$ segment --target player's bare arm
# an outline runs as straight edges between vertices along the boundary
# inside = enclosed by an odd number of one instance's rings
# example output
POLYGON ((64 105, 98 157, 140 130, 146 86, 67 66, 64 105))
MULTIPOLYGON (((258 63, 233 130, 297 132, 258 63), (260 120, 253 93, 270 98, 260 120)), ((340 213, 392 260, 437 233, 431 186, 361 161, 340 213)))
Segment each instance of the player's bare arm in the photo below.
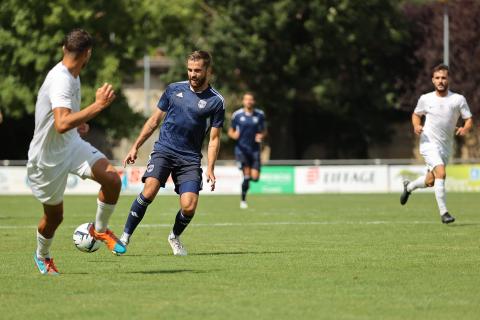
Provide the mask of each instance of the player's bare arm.
POLYGON ((137 158, 137 154, 139 149, 149 137, 153 134, 160 124, 165 115, 165 112, 157 108, 155 111, 146 122, 143 127, 138 137, 122 163, 125 168, 127 164, 134 164, 137 158))
POLYGON ((456 129, 456 135, 459 136, 464 136, 470 131, 473 126, 473 118, 469 118, 464 120, 465 121, 463 127, 460 127, 456 129))
POLYGON ((239 130, 234 130, 236 129, 229 127, 231 128, 229 128, 227 133, 230 138, 234 140, 238 140, 238 139, 240 135, 240 134, 239 130))
POLYGON ((78 112, 72 112, 71 109, 64 107, 57 107, 53 109, 55 130, 62 134, 85 123, 99 114, 103 110, 111 104, 116 97, 113 88, 110 84, 106 83, 103 86, 97 89, 95 102, 78 112))
POLYGON ((412 114, 412 119, 411 119, 413 127, 415 134, 419 135, 421 134, 423 130, 422 121, 422 116, 419 115, 415 113, 412 114))
POLYGON ((208 147, 207 155, 208 159, 207 174, 207 182, 211 182, 211 191, 214 191, 215 187, 216 177, 215 179, 214 171, 215 163, 217 159, 220 147, 220 142, 221 128, 212 127, 211 129, 209 142, 208 147))

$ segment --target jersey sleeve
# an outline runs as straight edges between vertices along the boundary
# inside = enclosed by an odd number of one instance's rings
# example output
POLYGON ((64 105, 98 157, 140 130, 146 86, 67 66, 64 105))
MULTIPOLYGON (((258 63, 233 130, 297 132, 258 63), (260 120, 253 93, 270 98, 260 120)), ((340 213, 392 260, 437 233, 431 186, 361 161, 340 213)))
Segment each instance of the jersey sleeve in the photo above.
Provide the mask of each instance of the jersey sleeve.
POLYGON ((224 103, 223 101, 219 101, 212 116, 211 117, 211 127, 222 128, 223 126, 225 115, 225 108, 224 103))
POLYGON ((470 110, 466 100, 465 97, 462 96, 461 98, 460 105, 460 112, 462 119, 467 119, 472 117, 472 114, 470 110))
POLYGON ((157 107, 161 110, 165 112, 168 111, 168 108, 170 104, 170 97, 172 90, 170 84, 166 89, 164 93, 162 95, 157 105, 157 107))
POLYGON ((62 107, 72 109, 72 102, 73 90, 72 85, 68 77, 58 76, 52 81, 49 91, 49 95, 52 109, 62 107))
POLYGON ((425 99, 423 95, 418 99, 417 105, 414 111, 415 114, 421 115, 425 115, 426 113, 426 107, 427 107, 425 99))
POLYGON ((231 123, 230 122, 230 127, 236 130, 236 128, 238 124, 237 114, 235 112, 232 116, 231 123))

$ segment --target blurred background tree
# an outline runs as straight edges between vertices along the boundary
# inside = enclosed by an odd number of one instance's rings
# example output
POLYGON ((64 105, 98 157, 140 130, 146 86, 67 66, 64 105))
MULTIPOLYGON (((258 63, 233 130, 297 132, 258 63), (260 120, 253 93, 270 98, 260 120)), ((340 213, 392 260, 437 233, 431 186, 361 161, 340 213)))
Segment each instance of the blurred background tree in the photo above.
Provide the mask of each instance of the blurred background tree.
POLYGON ((13 0, 5 0, 0 3, 0 41, 1 45, 0 58, 0 109, 7 120, 0 128, 2 140, 9 143, 7 148, 0 148, 0 158, 15 159, 26 159, 28 145, 33 134, 33 115, 37 93, 47 73, 62 57, 62 43, 64 35, 74 28, 80 27, 88 31, 93 35, 95 42, 92 58, 88 65, 81 74, 82 84, 82 106, 86 106, 93 102, 96 88, 105 82, 111 82, 117 90, 117 100, 98 117, 90 122, 92 127, 103 132, 107 140, 106 145, 113 144, 116 139, 127 136, 136 131, 143 122, 143 116, 134 112, 129 107, 121 87, 122 83, 130 81, 139 73, 136 62, 159 45, 160 40, 175 43, 175 34, 189 24, 189 9, 183 9, 180 4, 172 4, 166 1, 148 1, 126 0, 118 1, 96 0, 57 0, 53 1, 13 0))
MULTIPOLYGON (((404 75, 413 57, 408 28, 396 1, 373 0, 365 2, 347 1, 319 1, 283 0, 271 2, 257 0, 247 1, 236 0, 228 1, 209 0, 203 2, 205 23, 196 42, 191 43, 211 50, 214 54, 217 87, 228 96, 238 99, 243 91, 252 89, 257 95, 257 101, 267 114, 273 158, 368 158, 368 144, 372 142, 388 142, 390 124, 403 114, 396 109, 398 92, 397 79, 404 75)), ((239 104, 230 104, 230 111, 239 104)))
MULTIPOLYGON (((414 52, 416 64, 410 68, 416 71, 410 81, 401 85, 406 89, 400 97, 402 108, 412 111, 420 95, 433 90, 431 82, 431 71, 434 66, 443 62, 443 22, 444 4, 448 6, 450 37, 450 89, 465 96, 475 119, 480 112, 480 93, 477 88, 480 81, 480 34, 477 30, 480 30, 480 2, 472 0, 450 0, 448 1, 428 1, 420 5, 407 2, 403 7, 404 15, 409 23, 414 46, 414 52)), ((457 148, 455 157, 472 158, 480 159, 479 138, 480 133, 475 124, 471 134, 464 138, 457 138, 457 148)))
MULTIPOLYGON (((61 44, 64 34, 77 26, 92 32, 96 42, 91 62, 82 74, 82 94, 84 107, 93 101, 95 88, 107 80, 116 86, 119 96, 115 103, 90 124, 106 136, 107 146, 111 147, 119 138, 138 133, 143 117, 131 111, 122 92, 121 85, 142 77, 142 70, 136 63, 147 53, 153 54, 159 47, 175 63, 162 78, 165 83, 186 79, 185 58, 193 49, 209 49, 214 55, 215 86, 227 98, 228 114, 240 106, 241 94, 247 90, 255 91, 259 106, 266 111, 269 124, 269 141, 274 159, 302 159, 369 158, 372 145, 390 145, 395 124, 406 124, 420 94, 431 90, 429 69, 442 58, 442 4, 437 1, 413 1, 377 0, 361 1, 333 0, 311 1, 294 0, 260 1, 185 0, 179 1, 153 0, 76 0, 35 1, 31 0, 2 0, 0 4, 0 110, 5 117, 0 129, 2 144, 8 141, 6 148, 0 148, 0 158, 24 159, 33 131, 33 113, 36 94, 47 72, 62 57, 61 44)), ((452 0, 448 2, 451 16, 451 47, 452 89, 465 94, 474 112, 479 108, 480 93, 476 93, 478 58, 478 16, 480 4, 472 0, 452 0)), ((406 129, 405 135, 411 135, 410 129, 406 129)))

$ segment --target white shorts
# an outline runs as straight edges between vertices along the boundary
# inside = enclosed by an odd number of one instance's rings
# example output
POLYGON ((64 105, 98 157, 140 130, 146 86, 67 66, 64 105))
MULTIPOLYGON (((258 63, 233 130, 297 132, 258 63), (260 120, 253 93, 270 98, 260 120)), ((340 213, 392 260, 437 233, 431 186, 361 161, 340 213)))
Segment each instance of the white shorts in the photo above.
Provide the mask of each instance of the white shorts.
POLYGON ((98 150, 89 143, 83 140, 76 141, 69 158, 60 164, 54 167, 43 167, 30 163, 27 164, 27 169, 29 184, 35 197, 42 203, 48 205, 55 205, 60 204, 63 200, 63 196, 66 186, 69 172, 83 179, 92 178, 92 167, 99 159, 106 158, 104 154, 98 150))
POLYGON ((433 143, 429 142, 425 142, 420 144, 419 150, 426 163, 428 170, 431 171, 437 166, 442 165, 446 166, 448 162, 449 157, 449 153, 444 150, 433 143))

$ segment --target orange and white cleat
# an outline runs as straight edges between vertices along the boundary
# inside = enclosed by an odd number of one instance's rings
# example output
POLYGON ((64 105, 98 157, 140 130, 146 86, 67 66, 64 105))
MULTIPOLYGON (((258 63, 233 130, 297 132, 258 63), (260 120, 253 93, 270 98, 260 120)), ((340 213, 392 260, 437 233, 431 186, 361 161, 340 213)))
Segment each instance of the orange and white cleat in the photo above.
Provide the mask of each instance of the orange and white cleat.
POLYGON ((38 257, 36 253, 34 253, 34 260, 38 269, 39 269, 40 273, 44 275, 59 275, 59 272, 55 265, 53 261, 53 258, 42 258, 38 257))
POLYGON ((117 255, 121 255, 125 253, 126 252, 126 248, 113 233, 112 231, 108 229, 103 233, 97 232, 95 229, 93 224, 91 224, 89 231, 90 235, 97 240, 99 240, 105 243, 108 248, 113 254, 117 255))

